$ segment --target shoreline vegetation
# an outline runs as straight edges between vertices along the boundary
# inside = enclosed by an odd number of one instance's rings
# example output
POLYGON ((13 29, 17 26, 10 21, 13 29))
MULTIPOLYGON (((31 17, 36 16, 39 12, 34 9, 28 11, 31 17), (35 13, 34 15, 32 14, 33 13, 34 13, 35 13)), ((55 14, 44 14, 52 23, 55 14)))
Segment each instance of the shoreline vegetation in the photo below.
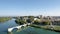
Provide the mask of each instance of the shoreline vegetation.
POLYGON ((3 22, 10 20, 12 19, 9 17, 0 17, 0 23, 3 22))

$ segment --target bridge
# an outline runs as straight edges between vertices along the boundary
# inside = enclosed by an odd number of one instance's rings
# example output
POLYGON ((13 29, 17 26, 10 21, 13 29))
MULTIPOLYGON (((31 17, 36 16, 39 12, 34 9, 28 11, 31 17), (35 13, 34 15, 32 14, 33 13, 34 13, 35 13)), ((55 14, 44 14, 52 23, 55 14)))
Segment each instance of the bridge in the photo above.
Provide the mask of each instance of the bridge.
POLYGON ((10 28, 8 28, 8 32, 12 32, 13 29, 18 28, 16 29, 21 29, 23 27, 27 27, 25 26, 30 25, 30 23, 26 23, 28 24, 22 24, 24 25, 17 26, 10 28))

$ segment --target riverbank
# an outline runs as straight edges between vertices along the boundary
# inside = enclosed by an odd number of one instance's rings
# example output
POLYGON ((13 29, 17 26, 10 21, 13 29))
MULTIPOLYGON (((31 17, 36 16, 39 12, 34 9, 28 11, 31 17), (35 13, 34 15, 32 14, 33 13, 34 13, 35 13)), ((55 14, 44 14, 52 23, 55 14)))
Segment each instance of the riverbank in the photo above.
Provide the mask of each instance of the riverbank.
POLYGON ((44 26, 32 24, 31 26, 30 24, 30 26, 38 28, 40 28, 53 31, 58 32, 60 32, 60 26, 56 26, 56 24, 52 30, 50 27, 50 25, 46 25, 44 26))
POLYGON ((3 22, 10 20, 12 19, 9 17, 0 17, 0 23, 3 22))

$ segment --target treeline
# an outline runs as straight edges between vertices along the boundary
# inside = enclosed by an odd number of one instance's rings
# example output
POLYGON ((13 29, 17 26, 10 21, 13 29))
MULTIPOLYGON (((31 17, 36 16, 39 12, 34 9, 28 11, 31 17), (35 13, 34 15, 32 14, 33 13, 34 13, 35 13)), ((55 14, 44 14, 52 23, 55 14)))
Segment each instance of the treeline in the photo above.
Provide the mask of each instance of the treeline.
POLYGON ((10 20, 12 18, 8 17, 0 17, 0 22, 4 22, 10 20))
POLYGON ((17 17, 17 19, 15 21, 16 23, 21 25, 22 24, 31 23, 39 25, 50 25, 50 23, 48 19, 44 20, 46 21, 40 21, 43 20, 39 18, 36 20, 34 20, 34 16, 26 16, 22 17, 17 17))
POLYGON ((23 16, 25 17, 20 17, 18 18, 17 16, 17 20, 16 18, 15 22, 20 25, 28 23, 32 23, 34 19, 34 16, 23 16))

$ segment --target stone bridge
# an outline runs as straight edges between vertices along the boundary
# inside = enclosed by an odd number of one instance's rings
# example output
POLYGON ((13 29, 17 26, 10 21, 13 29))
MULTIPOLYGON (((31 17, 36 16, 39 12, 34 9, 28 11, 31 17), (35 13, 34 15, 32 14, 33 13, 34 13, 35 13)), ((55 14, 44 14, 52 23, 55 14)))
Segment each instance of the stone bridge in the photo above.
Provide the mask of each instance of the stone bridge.
POLYGON ((27 27, 25 26, 30 25, 30 23, 26 24, 23 25, 17 26, 10 28, 8 28, 8 32, 12 32, 13 29, 18 28, 16 29, 21 29, 23 27, 27 27))

